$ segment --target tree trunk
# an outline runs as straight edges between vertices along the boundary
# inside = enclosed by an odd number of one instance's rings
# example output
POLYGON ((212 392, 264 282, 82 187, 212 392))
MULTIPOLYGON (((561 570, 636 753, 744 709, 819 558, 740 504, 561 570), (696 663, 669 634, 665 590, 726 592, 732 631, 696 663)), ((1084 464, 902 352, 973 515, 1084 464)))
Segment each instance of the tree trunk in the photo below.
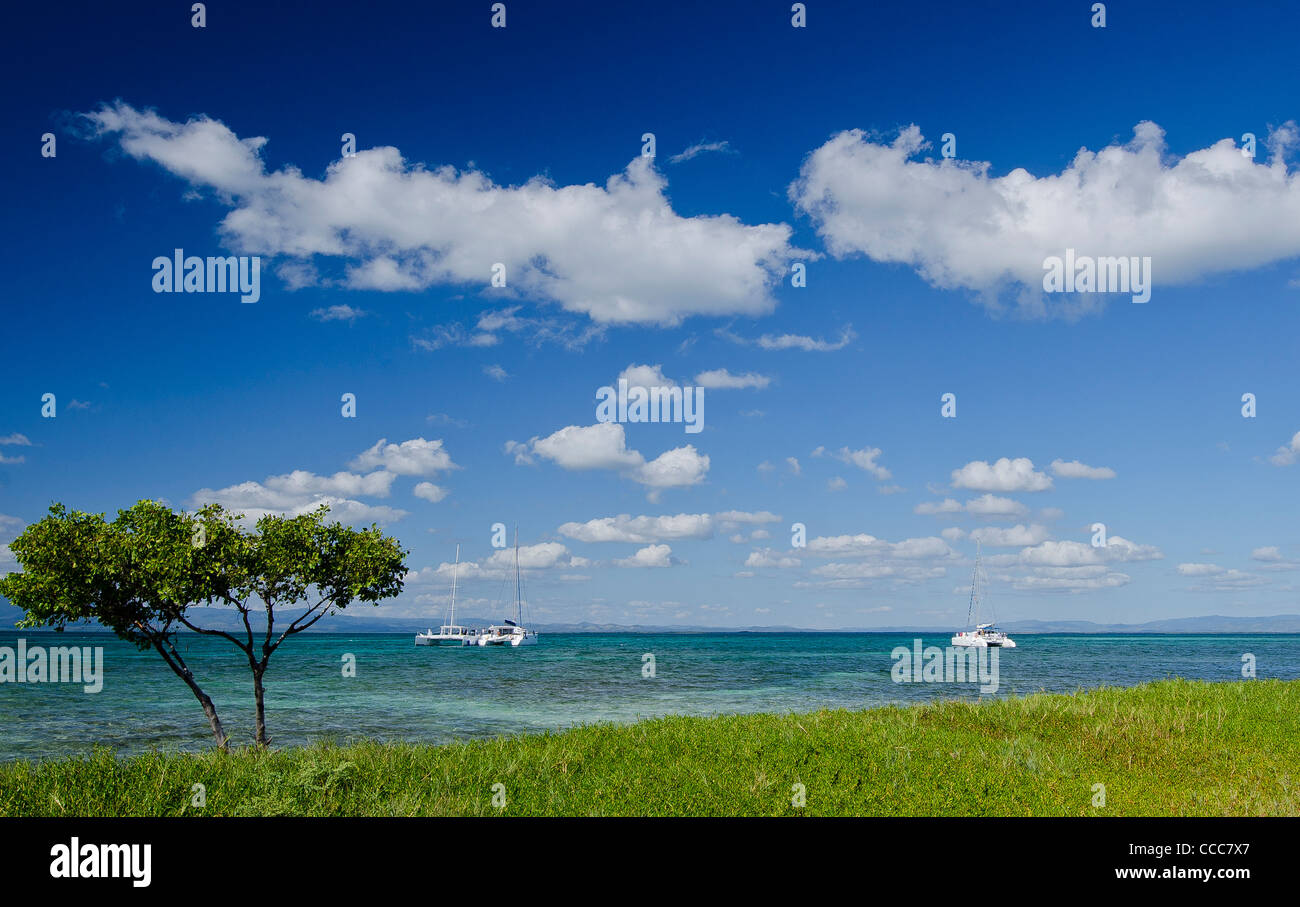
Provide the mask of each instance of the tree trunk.
POLYGON ((228 751, 228 739, 224 733, 220 719, 216 711, 215 706, 210 697, 195 685, 191 684, 192 689, 201 704, 208 719, 219 748, 223 751, 228 751))
POLYGON ((264 700, 264 692, 263 677, 266 667, 262 664, 253 668, 255 703, 255 724, 256 744, 262 747, 269 746, 269 741, 266 734, 264 700))
POLYGON ((190 688, 201 705, 208 720, 219 749, 227 752, 229 748, 229 741, 225 734, 214 704, 212 700, 198 685, 193 678, 193 674, 182 661, 173 659, 164 648, 163 643, 157 639, 153 639, 154 645, 169 666, 190 688))

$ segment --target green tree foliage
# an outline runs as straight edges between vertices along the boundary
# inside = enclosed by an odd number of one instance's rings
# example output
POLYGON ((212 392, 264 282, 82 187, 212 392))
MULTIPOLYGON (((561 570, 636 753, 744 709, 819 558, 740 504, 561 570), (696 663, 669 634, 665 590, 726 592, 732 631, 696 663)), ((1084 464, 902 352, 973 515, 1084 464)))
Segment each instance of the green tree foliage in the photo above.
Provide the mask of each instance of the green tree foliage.
POLYGON ((26 613, 19 627, 64 626, 86 620, 98 622, 141 649, 153 648, 192 691, 203 708, 219 747, 229 746, 214 704, 199 684, 176 645, 178 631, 186 630, 226 639, 244 653, 253 677, 257 745, 267 745, 263 681, 272 654, 288 638, 355 601, 374 603, 396 596, 402 589, 407 551, 375 526, 360 530, 327 521, 328 507, 295 517, 264 515, 251 532, 241 525, 242 516, 209 504, 195 513, 178 512, 144 499, 109 522, 103 514, 86 514, 53 504, 47 517, 27 527, 9 546, 23 570, 0 579, 0 593, 26 613), (243 622, 242 632, 200 626, 197 606, 234 607, 243 622))

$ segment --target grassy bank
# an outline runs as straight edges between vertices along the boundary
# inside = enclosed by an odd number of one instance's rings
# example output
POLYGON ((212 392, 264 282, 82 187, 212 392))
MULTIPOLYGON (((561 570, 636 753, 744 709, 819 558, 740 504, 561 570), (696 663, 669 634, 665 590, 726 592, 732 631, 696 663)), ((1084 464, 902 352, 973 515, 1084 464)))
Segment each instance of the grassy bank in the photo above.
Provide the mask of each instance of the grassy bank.
POLYGON ((958 702, 875 710, 652 720, 629 726, 593 726, 557 733, 442 746, 369 743, 278 751, 196 755, 155 754, 120 760, 103 750, 90 758, 0 765, 0 815, 100 816, 281 815, 1299 815, 1300 802, 1300 681, 1210 683, 1173 680, 1127 689, 1108 688, 1072 695, 1040 695, 974 704, 958 702), (806 787, 806 807, 792 807, 792 785, 806 787), (192 785, 206 787, 206 807, 192 806, 192 785), (505 785, 505 808, 493 807, 493 784, 505 785), (1105 807, 1093 807, 1095 784, 1105 784, 1105 807))

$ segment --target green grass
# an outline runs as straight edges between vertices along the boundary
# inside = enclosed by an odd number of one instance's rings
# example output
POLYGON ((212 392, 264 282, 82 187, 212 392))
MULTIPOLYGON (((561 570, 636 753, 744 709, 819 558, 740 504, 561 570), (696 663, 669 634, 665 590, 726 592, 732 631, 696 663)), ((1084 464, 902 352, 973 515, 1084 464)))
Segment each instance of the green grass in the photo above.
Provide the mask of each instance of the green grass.
POLYGON ((974 704, 959 702, 858 711, 658 719, 627 726, 597 725, 561 732, 439 746, 379 743, 192 755, 160 753, 118 760, 106 749, 84 758, 0 765, 0 816, 366 815, 1300 815, 1300 680, 1212 683, 1171 680, 1126 689, 1104 688, 1072 695, 1039 695, 974 704), (792 788, 797 782, 806 788, 806 807, 792 807, 792 788), (193 784, 206 786, 206 806, 191 805, 193 784), (492 787, 504 784, 506 807, 494 808, 492 787), (1105 807, 1093 806, 1095 784, 1105 784, 1105 807))

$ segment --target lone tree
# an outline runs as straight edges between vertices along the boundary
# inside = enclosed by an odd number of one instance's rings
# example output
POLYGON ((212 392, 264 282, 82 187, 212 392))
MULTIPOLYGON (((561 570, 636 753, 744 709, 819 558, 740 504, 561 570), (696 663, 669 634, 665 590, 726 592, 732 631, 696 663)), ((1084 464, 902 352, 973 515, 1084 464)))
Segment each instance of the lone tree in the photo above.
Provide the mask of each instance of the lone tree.
POLYGON ((48 516, 26 528, 9 546, 23 570, 0 579, 0 593, 26 613, 18 627, 51 626, 60 631, 70 622, 97 621, 140 649, 154 648, 198 698, 221 750, 229 746, 215 707, 177 649, 177 633, 183 629, 228 640, 246 656, 253 680, 257 745, 268 745, 264 709, 264 677, 272 654, 288 638, 357 600, 377 603, 402 591, 406 550, 375 526, 360 531, 336 522, 327 524, 328 506, 298 517, 263 516, 250 532, 237 523, 242 517, 211 504, 194 513, 175 512, 161 504, 144 499, 109 522, 103 515, 69 511, 61 504, 52 505, 48 516), (198 606, 232 606, 242 618, 243 632, 201 627, 194 609, 198 606), (284 628, 275 634, 278 615, 284 628))

